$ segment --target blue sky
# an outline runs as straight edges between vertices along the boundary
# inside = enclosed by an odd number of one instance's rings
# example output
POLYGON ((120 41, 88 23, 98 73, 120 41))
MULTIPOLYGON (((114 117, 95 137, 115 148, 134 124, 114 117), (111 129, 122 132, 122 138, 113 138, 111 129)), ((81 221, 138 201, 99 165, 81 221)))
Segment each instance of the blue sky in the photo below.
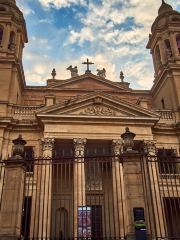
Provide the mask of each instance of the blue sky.
MULTIPOLYGON (((153 83, 154 77, 154 72, 152 60, 149 50, 146 49, 151 26, 157 15, 157 11, 161 4, 162 0, 16 0, 17 5, 24 14, 26 22, 29 42, 25 46, 23 57, 23 63, 27 85, 46 85, 46 80, 51 78, 52 69, 55 68, 57 73, 56 78, 62 80, 70 78, 70 72, 65 69, 70 65, 77 66, 80 75, 84 74, 86 66, 80 64, 88 58, 95 63, 91 68, 92 74, 97 74, 96 69, 106 68, 107 79, 114 81, 120 81, 119 76, 120 71, 124 71, 125 81, 130 82, 130 87, 134 89, 150 89, 153 83)), ((168 3, 172 5, 175 10, 180 11, 180 0, 167 0, 168 3)))

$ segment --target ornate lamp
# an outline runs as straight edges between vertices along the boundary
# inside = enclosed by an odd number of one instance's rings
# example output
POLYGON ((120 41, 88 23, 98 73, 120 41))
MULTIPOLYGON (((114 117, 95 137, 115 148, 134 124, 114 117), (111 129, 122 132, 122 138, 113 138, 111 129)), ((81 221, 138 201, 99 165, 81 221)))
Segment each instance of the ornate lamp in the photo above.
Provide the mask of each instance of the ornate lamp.
POLYGON ((126 151, 132 151, 132 149, 134 145, 134 141, 133 141, 136 135, 134 133, 130 132, 128 127, 126 127, 126 131, 125 133, 121 135, 121 137, 124 141, 124 146, 126 149, 126 151))
POLYGON ((25 146, 27 142, 26 141, 22 139, 22 135, 20 133, 19 136, 17 139, 13 140, 14 145, 14 149, 13 152, 14 156, 21 156, 24 152, 24 146, 25 146))

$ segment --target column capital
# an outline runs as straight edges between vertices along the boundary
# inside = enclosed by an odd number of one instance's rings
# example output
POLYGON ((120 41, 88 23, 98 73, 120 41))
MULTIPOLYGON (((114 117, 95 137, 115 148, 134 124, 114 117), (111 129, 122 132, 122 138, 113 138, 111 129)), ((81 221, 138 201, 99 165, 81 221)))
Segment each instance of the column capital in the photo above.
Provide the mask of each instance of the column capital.
POLYGON ((21 29, 17 29, 17 33, 22 33, 22 30, 21 29))
POLYGON ((85 146, 87 142, 87 139, 86 138, 82 139, 84 138, 74 138, 73 141, 73 147, 75 152, 75 156, 83 157, 84 156, 84 152, 85 146))
POLYGON ((174 32, 173 30, 172 30, 171 29, 168 33, 169 36, 175 33, 174 32))
POLYGON ((53 138, 51 138, 47 137, 49 138, 44 138, 40 139, 42 140, 42 147, 43 151, 47 151, 48 150, 52 151, 54 147, 54 143, 55 139, 53 138))
POLYGON ((11 22, 6 22, 6 26, 10 26, 11 28, 11 22))
POLYGON ((154 155, 155 154, 156 146, 156 141, 154 140, 143 140, 143 144, 142 144, 141 148, 144 154, 145 153, 149 153, 150 155, 154 155))
POLYGON ((158 37, 157 40, 160 41, 162 40, 162 37, 158 37))
POLYGON ((123 140, 121 139, 113 139, 111 145, 112 148, 115 155, 119 155, 120 151, 122 152, 123 150, 123 140))

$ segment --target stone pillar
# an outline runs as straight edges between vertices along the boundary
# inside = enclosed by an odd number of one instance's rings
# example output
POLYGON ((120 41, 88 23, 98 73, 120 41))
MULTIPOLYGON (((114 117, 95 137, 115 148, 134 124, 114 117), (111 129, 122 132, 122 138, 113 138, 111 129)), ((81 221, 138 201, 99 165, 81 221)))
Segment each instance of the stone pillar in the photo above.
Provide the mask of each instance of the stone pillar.
POLYGON ((77 238, 78 234, 78 207, 82 207, 86 205, 85 190, 85 173, 84 158, 84 154, 85 144, 87 143, 87 139, 73 139, 74 151, 75 156, 74 171, 74 238, 77 238))
POLYGON ((3 49, 8 50, 10 36, 11 22, 7 22, 6 25, 5 32, 4 30, 3 43, 3 49))
POLYGON ((124 176, 125 196, 126 212, 127 233, 127 240, 132 240, 136 239, 135 236, 134 216, 133 212, 133 208, 139 207, 143 207, 145 210, 145 205, 143 189, 143 185, 141 168, 140 157, 141 159, 141 154, 135 151, 125 151, 122 156, 123 160, 123 170, 124 176))
MULTIPOLYGON (((165 213, 164 208, 164 203, 162 198, 160 194, 159 186, 159 182, 160 176, 159 178, 158 162, 154 162, 157 160, 155 155, 155 151, 156 141, 151 140, 147 141, 144 140, 143 143, 142 148, 144 152, 144 153, 148 153, 148 156, 144 156, 143 160, 145 168, 144 167, 146 182, 147 182, 146 187, 147 191, 146 192, 148 200, 147 205, 148 203, 149 209, 149 213, 152 226, 154 223, 154 217, 155 215, 155 219, 157 228, 157 235, 160 236, 166 236, 165 230, 166 224, 164 221, 166 218, 164 214, 165 213), (150 162, 147 162, 148 158, 149 155, 149 158, 150 162), (155 156, 152 159, 151 156, 155 156), (154 211, 154 215, 153 217, 153 213, 154 211)), ((152 235, 156 234, 152 231, 152 235)))
POLYGON ((13 141, 14 145, 15 145, 14 150, 14 156, 4 161, 5 167, 6 165, 4 182, 2 199, 0 217, 0 240, 18 240, 21 235, 22 208, 23 208, 24 185, 26 168, 26 164, 24 160, 21 155, 24 151, 24 146, 27 142, 23 140, 21 135, 19 135, 19 138, 13 141))
POLYGON ((56 96, 52 94, 48 94, 50 95, 45 95, 45 102, 46 106, 49 106, 54 104, 56 99, 56 96))
POLYGON ((170 42, 171 48, 173 55, 173 56, 175 59, 179 57, 179 53, 176 40, 174 33, 174 31, 170 30, 172 31, 168 31, 170 32, 168 33, 170 37, 170 42))
POLYGON ((115 233, 113 237, 118 238, 121 236, 123 239, 124 235, 124 229, 126 228, 124 224, 125 222, 125 217, 126 211, 125 206, 124 189, 124 185, 123 172, 122 163, 119 162, 120 151, 123 152, 123 141, 120 139, 116 139, 118 140, 112 140, 112 146, 113 152, 115 157, 112 160, 112 171, 113 191, 113 201, 114 207, 115 233))
POLYGON ((21 34, 22 33, 21 29, 19 29, 17 30, 17 34, 16 47, 15 55, 18 59, 19 55, 19 50, 20 46, 21 34))
POLYGON ((164 46, 162 39, 162 37, 158 37, 159 50, 160 50, 162 64, 165 64, 166 62, 166 56, 164 46))
POLYGON ((39 238, 44 239, 50 238, 50 234, 51 216, 51 207, 52 195, 51 197, 52 191, 52 163, 51 165, 52 159, 52 151, 54 147, 54 138, 43 138, 42 140, 43 158, 44 158, 42 162, 41 176, 40 181, 41 181, 40 188, 40 196, 39 217, 39 230, 38 228, 39 235, 38 233, 39 238))

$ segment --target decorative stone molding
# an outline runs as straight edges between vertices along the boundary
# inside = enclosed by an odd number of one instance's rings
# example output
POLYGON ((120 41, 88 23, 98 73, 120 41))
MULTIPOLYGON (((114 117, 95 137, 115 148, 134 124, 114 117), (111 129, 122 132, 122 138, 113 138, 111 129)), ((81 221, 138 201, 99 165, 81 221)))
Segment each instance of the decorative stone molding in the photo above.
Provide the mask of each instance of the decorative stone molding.
POLYGON ((96 97, 95 99, 94 97, 94 102, 97 103, 102 103, 102 101, 103 101, 101 97, 96 97))
POLYGON ((84 155, 85 146, 87 142, 87 139, 83 139, 79 138, 80 139, 74 138, 73 141, 73 146, 76 158, 77 157, 83 157, 84 155))
POLYGON ((114 155, 119 155, 119 153, 123 151, 123 141, 120 139, 114 139, 113 141, 112 139, 112 143, 111 146, 114 152, 114 155))
POLYGON ((149 153, 150 155, 154 155, 155 153, 156 145, 156 141, 152 140, 144 140, 142 145, 141 150, 143 153, 149 153))
POLYGON ((53 138, 42 138, 42 147, 43 151, 52 151, 54 147, 54 143, 55 139, 53 138))
POLYGON ((160 41, 162 40, 162 37, 158 37, 157 40, 160 41))
POLYGON ((95 106, 91 106, 85 109, 81 112, 80 113, 80 114, 87 115, 100 115, 111 116, 115 116, 116 114, 117 113, 113 110, 109 108, 101 106, 99 106, 93 105, 95 106))

